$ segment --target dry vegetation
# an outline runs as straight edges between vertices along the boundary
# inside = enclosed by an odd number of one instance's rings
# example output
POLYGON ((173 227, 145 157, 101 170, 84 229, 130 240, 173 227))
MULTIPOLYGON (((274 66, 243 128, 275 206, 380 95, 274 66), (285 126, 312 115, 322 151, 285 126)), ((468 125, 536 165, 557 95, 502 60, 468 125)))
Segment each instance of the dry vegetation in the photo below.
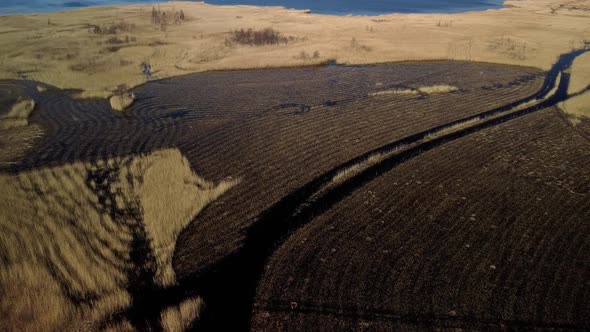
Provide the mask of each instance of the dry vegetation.
POLYGON ((172 23, 178 25, 185 21, 186 18, 183 10, 171 12, 162 11, 158 5, 158 8, 152 6, 151 21, 153 24, 160 27, 160 30, 166 32, 168 24, 172 23))
POLYGON ((575 60, 570 71, 571 74, 568 94, 574 96, 563 102, 558 106, 568 115, 568 119, 572 124, 577 125, 583 119, 590 119, 590 89, 590 63, 590 53, 585 53, 575 60))
MULTIPOLYGON (((449 124, 533 95, 543 83, 544 73, 536 68, 445 61, 441 62, 410 62, 394 65, 306 68, 204 73, 147 83, 134 90, 140 97, 126 114, 110 111, 107 100, 75 100, 59 90, 36 97, 43 109, 32 116, 49 129, 45 138, 14 167, 20 173, 0 176, 5 193, 0 198, 0 218, 11 217, 0 225, 5 236, 0 241, 4 269, 0 279, 2 315, 12 319, 2 324, 45 324, 61 328, 64 321, 73 321, 73 327, 92 325, 114 312, 129 309, 144 289, 131 287, 139 269, 146 284, 183 294, 186 288, 197 287, 198 291, 186 293, 187 300, 152 314, 164 328, 180 330, 191 324, 202 306, 215 308, 215 297, 197 298, 210 284, 190 283, 240 253, 241 246, 252 245, 249 236, 267 210, 319 176, 333 187, 345 184, 388 159, 391 155, 370 152, 430 128, 459 129, 449 124), (375 93, 407 86, 417 93, 386 93, 374 98, 375 93), (165 150, 141 157, 125 157, 177 145, 187 159, 176 150, 165 150), (137 239, 146 239, 144 248, 152 257, 137 257, 137 239), (228 173, 244 180, 225 195, 218 197, 236 182, 223 180, 228 173), (37 323, 18 312, 41 312, 37 323), (20 288, 12 285, 25 284, 27 297, 18 297, 20 288), (206 179, 215 179, 216 185, 194 175, 189 164, 206 179), (39 287, 39 275, 45 275, 47 287, 39 287), (40 301, 25 301, 35 295, 40 301), (46 306, 47 300, 60 306, 46 306)), ((476 178, 487 171, 482 183, 498 177, 510 184, 506 167, 515 167, 521 176, 534 176, 540 170, 539 183, 564 190, 548 198, 569 197, 568 190, 578 193, 584 185, 573 184, 571 174, 584 174, 585 145, 556 119, 532 118, 539 126, 527 131, 532 135, 507 139, 516 152, 504 161, 502 153, 511 152, 500 139, 483 135, 460 148, 469 158, 456 173, 448 155, 414 165, 378 184, 367 196, 360 190, 351 194, 344 207, 335 204, 328 212, 344 210, 341 218, 331 218, 314 209, 311 225, 298 230, 276 254, 259 289, 255 316, 261 329, 288 322, 303 330, 325 327, 350 331, 355 323, 391 321, 399 313, 422 319, 449 317, 503 320, 506 316, 530 322, 531 313, 544 317, 537 297, 518 303, 510 293, 522 279, 505 278, 498 286, 523 311, 489 300, 477 285, 488 285, 487 273, 493 270, 519 277, 531 274, 543 279, 525 294, 543 294, 550 286, 549 277, 524 269, 505 268, 498 260, 479 262, 478 257, 488 252, 485 248, 462 264, 440 266, 439 262, 454 262, 438 250, 448 244, 462 248, 463 234, 470 242, 479 240, 489 247, 501 242, 503 232, 495 231, 495 242, 468 227, 486 227, 499 218, 494 213, 506 215, 519 209, 502 210, 485 204, 498 201, 498 197, 473 199, 474 213, 494 215, 476 224, 461 224, 456 231, 457 237, 444 243, 440 230, 461 218, 456 213, 476 189, 500 188, 499 193, 511 199, 513 192, 492 181, 490 186, 457 185, 463 196, 446 199, 456 192, 453 183, 442 182, 446 192, 429 183, 476 178), (536 144, 541 152, 517 160, 526 168, 513 166, 514 156, 532 151, 520 142, 536 144), (331 315, 355 317, 350 326, 331 326, 331 315), (452 281, 466 281, 465 298, 452 292, 452 281), (381 220, 396 223, 391 228, 373 232, 372 227, 381 220), (413 170, 422 164, 425 180, 412 180, 413 170), (563 159, 572 173, 563 177, 562 151, 569 151, 563 159), (325 225, 338 227, 338 235, 322 229, 325 225), (404 178, 403 188, 396 184, 398 175, 404 178), (380 216, 386 208, 392 211, 386 219, 380 216), (537 166, 546 159, 550 170, 537 166), (465 315, 465 306, 475 309, 465 315), (545 130, 558 138, 543 135, 545 130), (317 221, 321 231, 313 231, 317 221), (445 300, 455 305, 445 308, 445 300), (433 221, 430 215, 443 216, 433 221)), ((230 283, 218 282, 228 295, 215 312, 232 309, 243 278, 250 266, 229 275, 230 283)), ((547 321, 578 325, 580 313, 570 314, 550 303, 547 321)), ((561 215, 531 215, 530 209, 517 216, 521 226, 532 220, 532 231, 540 228, 536 221, 555 222, 561 215)), ((586 199, 570 194, 577 199, 566 211, 574 224, 582 216, 586 199)), ((135 328, 133 320, 107 321, 107 329, 135 328)), ((243 46, 243 49, 277 49, 289 45, 243 46)), ((578 258, 574 253, 562 262, 566 272, 578 258)), ((531 181, 516 182, 515 189, 531 188, 531 181)), ((554 292, 571 303, 569 293, 560 288, 554 292)), ((507 129, 512 136, 524 131, 522 125, 507 129)), ((371 53, 351 48, 349 37, 344 46, 348 52, 371 53)), ((541 249, 542 238, 536 237, 532 247, 541 249)), ((217 283, 216 274, 199 280, 217 283)), ((280 228, 280 217, 267 219, 280 228)), ((522 236, 519 226, 510 230, 522 236)), ((559 201, 549 213, 558 212, 559 201)), ((533 197, 527 191, 518 197, 533 197)), ((122 85, 115 93, 128 90, 122 85)), ((28 84, 17 80, 15 86, 28 84)))
POLYGON ((271 28, 267 28, 260 30, 254 30, 250 28, 246 30, 242 29, 236 30, 231 33, 230 42, 234 42, 243 45, 255 45, 253 46, 272 45, 286 44, 294 38, 288 38, 281 35, 281 33, 271 28))
POLYGON ((574 94, 579 92, 586 88, 590 87, 590 53, 585 53, 577 58, 574 62, 571 69, 571 74, 570 83, 568 91, 569 95, 574 94))
POLYGON ((172 307, 167 309, 161 313, 161 321, 163 330, 167 332, 179 332, 186 331, 198 317, 203 305, 201 298, 190 298, 181 303, 178 307, 172 307))
POLYGON ((0 130, 0 169, 18 163, 21 159, 43 135, 43 129, 37 124, 31 124, 23 127, 16 127, 9 129, 0 130))
MULTIPOLYGON (((235 182, 225 182, 215 185, 193 174, 186 159, 176 150, 162 150, 143 157, 118 158, 94 163, 79 162, 57 167, 38 169, 14 175, 0 175, 0 227, 3 235, 0 241, 0 310, 3 318, 0 322, 0 330, 63 330, 86 324, 108 324, 109 316, 126 309, 131 301, 129 290, 137 282, 166 286, 174 284, 176 280, 171 265, 172 254, 178 234, 208 204, 233 186, 235 182), (135 280, 135 270, 150 269, 150 261, 138 261, 132 252, 140 239, 149 244, 148 252, 155 257, 153 280, 135 280)), ((201 299, 193 298, 162 313, 162 324, 176 331, 191 324, 198 315, 201 299)), ((123 322, 115 324, 120 328, 129 323, 123 322)))
POLYGON ((570 120, 574 125, 579 123, 582 117, 590 120, 590 90, 584 93, 573 97, 563 102, 559 105, 562 110, 570 116, 570 120))
POLYGON ((156 9, 151 5, 90 8, 70 12, 25 16, 0 17, 2 59, 0 63, 0 78, 30 78, 62 88, 78 88, 84 90, 82 96, 110 97, 117 86, 124 83, 132 87, 146 82, 140 67, 141 62, 150 62, 154 75, 148 78, 161 78, 188 73, 219 69, 254 68, 318 64, 332 58, 337 63, 355 64, 415 60, 446 59, 467 60, 535 66, 546 69, 553 63, 557 55, 572 47, 580 48, 589 35, 587 3, 562 0, 529 0, 525 1, 508 1, 510 8, 450 15, 446 14, 385 15, 377 17, 352 16, 348 17, 309 14, 304 11, 290 10, 275 7, 219 6, 190 2, 163 3, 156 9), (565 3, 552 15, 550 5, 565 3), (286 44, 284 38, 294 38, 286 44))
POLYGON ((89 27, 89 31, 95 34, 103 35, 112 34, 116 34, 124 32, 131 32, 135 25, 124 22, 126 21, 117 22, 117 23, 113 22, 109 24, 101 25, 96 25, 89 27))
POLYGON ((13 128, 17 127, 28 126, 28 119, 30 115, 33 111, 35 107, 35 102, 31 99, 20 99, 11 107, 10 111, 1 116, 0 117, 0 130, 13 128))
POLYGON ((419 87, 418 90, 419 92, 427 94, 434 94, 447 93, 454 92, 458 91, 458 88, 454 86, 446 85, 433 85, 435 86, 431 86, 419 87))
POLYGON ((43 136, 43 131, 40 125, 30 120, 32 114, 35 109, 35 102, 26 96, 25 87, 16 87, 10 82, 2 82, 0 85, 0 168, 9 166, 15 164, 33 145, 39 138, 43 136))
MULTIPOLYGON (((430 86, 421 86, 416 88, 408 87, 398 87, 390 89, 371 92, 368 96, 375 96, 398 95, 411 95, 422 94, 426 95, 433 94, 438 94, 455 92, 459 90, 459 88, 455 86, 447 85, 434 85, 430 86)), ((377 84, 377 88, 381 85, 377 84)))
POLYGON ((135 99, 135 95, 134 94, 129 92, 125 92, 125 93, 114 95, 110 97, 109 101, 112 109, 118 111, 123 111, 128 108, 132 105, 135 99))

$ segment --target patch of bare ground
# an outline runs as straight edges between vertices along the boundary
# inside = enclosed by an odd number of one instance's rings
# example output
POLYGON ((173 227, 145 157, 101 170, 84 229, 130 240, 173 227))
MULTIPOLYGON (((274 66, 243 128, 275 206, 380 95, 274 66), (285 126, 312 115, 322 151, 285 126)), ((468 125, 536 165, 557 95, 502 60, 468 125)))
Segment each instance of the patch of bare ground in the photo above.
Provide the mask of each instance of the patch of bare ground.
POLYGON ((157 151, 145 156, 115 158, 93 162, 80 162, 32 170, 10 175, 0 175, 0 228, 3 235, 0 241, 0 310, 3 318, 0 322, 0 330, 59 330, 89 327, 93 329, 111 328, 121 330, 128 326, 139 329, 152 327, 156 324, 171 331, 179 331, 190 326, 199 315, 202 299, 194 297, 163 309, 160 317, 139 318, 128 312, 145 304, 137 302, 146 293, 172 286, 177 282, 171 264, 172 256, 178 234, 207 205, 233 186, 235 182, 228 181, 215 184, 204 180, 193 173, 187 160, 175 149, 157 151))
POLYGON ((468 136, 420 155, 377 177, 296 232, 275 252, 258 287, 252 329, 306 329, 349 330, 364 329, 387 330, 391 329, 418 330, 428 327, 476 329, 497 328, 584 328, 590 326, 588 309, 582 304, 588 301, 587 268, 583 263, 588 246, 590 177, 587 165, 590 160, 590 143, 564 122, 556 109, 548 109, 468 136))

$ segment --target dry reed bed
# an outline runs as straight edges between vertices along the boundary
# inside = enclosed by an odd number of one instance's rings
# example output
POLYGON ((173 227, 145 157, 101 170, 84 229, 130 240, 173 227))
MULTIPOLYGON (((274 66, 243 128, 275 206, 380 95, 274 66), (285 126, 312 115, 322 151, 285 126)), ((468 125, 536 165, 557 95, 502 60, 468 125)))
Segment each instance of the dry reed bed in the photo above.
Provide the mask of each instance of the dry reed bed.
MULTIPOLYGON (((157 151, 145 156, 116 158, 94 162, 80 162, 22 172, 14 175, 0 175, 0 227, 3 235, 0 241, 0 294, 0 311, 4 317, 0 322, 0 330, 45 330, 77 329, 83 326, 123 328, 131 323, 125 320, 109 323, 111 315, 126 311, 134 298, 131 290, 150 285, 154 288, 164 288, 175 284, 176 280, 171 261, 178 234, 208 204, 216 199, 234 185, 235 181, 225 181, 215 184, 204 180, 193 173, 187 160, 176 149, 157 151), (137 247, 142 241, 146 243, 147 256, 138 258, 134 253, 141 249, 137 247), (150 280, 137 280, 138 270, 149 270, 150 280)), ((190 325, 198 316, 201 303, 200 298, 189 298, 177 307, 171 307, 162 312, 161 324, 175 331, 190 325)))
POLYGON ((15 102, 7 113, 0 117, 0 130, 11 129, 11 128, 27 126, 28 124, 28 118, 35 108, 35 104, 34 100, 26 98, 27 99, 20 99, 15 102))
POLYGON ((570 71, 571 73, 571 78, 568 93, 575 96, 559 104, 559 106, 568 116, 570 121, 573 125, 577 125, 584 120, 588 121, 590 117, 590 53, 585 53, 575 60, 570 71))
POLYGON ((574 132, 555 109, 549 109, 469 136, 414 158, 375 179, 293 234, 274 254, 259 285, 253 324, 253 329, 377 329, 395 329, 418 330, 427 326, 471 329, 529 327, 588 328, 590 311, 582 304, 588 301, 587 268, 582 262, 589 247, 584 234, 588 234, 590 172, 587 167, 590 158, 588 141, 574 132))
POLYGON ((73 88, 87 90, 82 95, 108 97, 121 83, 136 87, 146 81, 139 66, 144 62, 150 62, 154 79, 210 70, 310 65, 334 60, 339 63, 362 64, 415 60, 468 60, 549 68, 557 55, 569 49, 582 46, 589 33, 586 23, 590 14, 580 0, 574 5, 568 0, 529 0, 511 2, 509 8, 454 14, 394 14, 377 17, 355 16, 350 17, 308 14, 300 10, 286 10, 278 7, 218 6, 194 2, 161 3, 159 7, 169 15, 168 25, 155 24, 151 12, 153 4, 91 8, 64 12, 22 16, 14 15, 0 18, 1 39, 0 44, 4 56, 0 68, 0 77, 13 79, 25 77, 63 88, 73 88), (256 43, 253 39, 266 40, 280 44, 255 46, 232 43, 232 31, 244 29, 245 43, 256 43), (187 15, 181 24, 173 24, 172 18, 180 9, 187 15), (569 6, 552 13, 551 6, 566 2, 569 6), (270 27, 288 39, 263 31, 270 27), (250 27, 259 33, 259 39, 247 31, 250 27))
POLYGON ((36 106, 34 100, 26 96, 28 95, 26 86, 14 83, 13 81, 0 82, 0 167, 7 167, 18 162, 43 134, 43 130, 38 124, 29 122, 29 119, 36 106))

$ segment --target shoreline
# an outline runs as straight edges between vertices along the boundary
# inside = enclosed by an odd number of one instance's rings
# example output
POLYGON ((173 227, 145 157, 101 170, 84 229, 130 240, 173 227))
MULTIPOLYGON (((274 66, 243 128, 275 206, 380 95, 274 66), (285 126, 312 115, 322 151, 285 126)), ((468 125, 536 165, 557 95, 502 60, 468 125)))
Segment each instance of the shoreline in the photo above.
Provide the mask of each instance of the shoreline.
POLYGON ((271 68, 292 68, 320 65, 329 61, 342 65, 363 65, 397 63, 411 61, 434 61, 455 60, 516 65, 547 69, 559 54, 568 49, 578 48, 590 32, 590 5, 579 0, 505 1, 503 8, 452 14, 393 14, 367 16, 308 14, 303 10, 292 10, 277 6, 259 7, 246 5, 232 6, 218 6, 197 2, 165 2, 158 6, 169 13, 180 10, 187 12, 187 20, 178 25, 169 24, 165 30, 150 22, 150 11, 156 4, 91 7, 46 14, 0 16, 0 46, 7 51, 0 58, 0 79, 29 79, 65 89, 78 89, 83 91, 78 97, 108 97, 123 83, 130 89, 146 82, 138 66, 143 62, 149 62, 154 71, 154 80, 200 72, 271 68), (227 43, 232 31, 251 28, 261 29, 270 27, 289 39, 288 43, 269 46, 255 46, 227 43), (91 34, 91 27, 121 23, 130 26, 129 31, 117 31, 113 34, 91 34), (562 6, 556 15, 550 12, 554 2, 562 6))
MULTIPOLYGON (((190 1, 190 2, 222 7, 236 7, 240 6, 270 8, 277 8, 285 10, 303 11, 309 14, 335 16, 346 17, 351 16, 356 17, 360 16, 373 17, 396 14, 400 14, 404 15, 411 14, 457 14, 473 12, 480 12, 490 10, 496 10, 505 8, 506 0, 502 0, 502 4, 489 4, 486 6, 481 5, 483 8, 478 9, 474 8, 462 8, 458 6, 455 10, 449 10, 445 11, 441 9, 430 11, 387 11, 380 12, 374 11, 374 14, 369 14, 370 11, 351 10, 350 12, 322 11, 315 11, 310 8, 297 8, 280 5, 266 5, 244 4, 216 4, 205 1, 190 1)), ((37 15, 71 12, 71 11, 87 9, 95 9, 107 7, 117 7, 139 5, 156 5, 160 3, 156 2, 148 2, 140 4, 131 2, 129 3, 109 4, 78 6, 65 7, 61 9, 36 12, 24 12, 2 13, 0 10, 0 16, 37 15)), ((167 0, 162 0, 165 2, 159 2, 165 4, 167 0)), ((167 2, 173 2, 176 0, 170 0, 167 2)))

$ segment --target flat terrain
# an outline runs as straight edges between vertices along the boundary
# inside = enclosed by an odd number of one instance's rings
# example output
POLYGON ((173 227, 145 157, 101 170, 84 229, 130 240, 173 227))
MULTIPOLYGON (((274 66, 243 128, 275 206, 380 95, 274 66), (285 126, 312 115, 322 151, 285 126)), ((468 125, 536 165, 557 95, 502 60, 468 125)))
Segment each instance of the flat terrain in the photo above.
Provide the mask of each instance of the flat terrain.
POLYGON ((61 88, 81 89, 81 96, 109 96, 120 85, 136 86, 146 81, 139 64, 150 62, 154 79, 216 69, 259 68, 308 65, 332 61, 344 64, 359 64, 419 60, 466 60, 530 66, 548 69, 558 55, 568 50, 581 47, 590 35, 590 8, 586 0, 528 0, 523 1, 506 1, 504 9, 456 14, 397 14, 377 16, 335 16, 310 14, 300 10, 287 10, 279 7, 215 6, 192 2, 178 2, 162 3, 158 8, 167 13, 167 25, 153 24, 151 18, 152 5, 98 7, 58 13, 0 17, 0 78, 15 79, 25 77, 61 88), (231 31, 250 28, 255 29, 273 28, 289 41, 278 45, 252 46, 231 42, 231 31), (181 10, 186 20, 174 25, 174 15, 181 10))
POLYGON ((434 326, 474 329, 499 328, 588 328, 590 313, 586 305, 588 288, 588 266, 585 258, 589 250, 590 172, 587 163, 590 158, 590 142, 569 128, 568 123, 556 109, 545 110, 477 133, 424 153, 379 176, 293 234, 274 254, 259 285, 255 305, 254 330, 313 329, 319 326, 329 329, 349 330, 362 329, 373 330, 410 329, 434 326))
MULTIPOLYGON (((6 225, 30 223, 26 229, 13 232, 1 244, 12 251, 3 257, 2 292, 15 302, 14 286, 34 284, 35 276, 48 273, 56 284, 47 290, 33 287, 30 295, 62 302, 62 311, 46 312, 39 306, 22 306, 18 314, 3 301, 7 327, 41 322, 24 318, 26 312, 37 312, 56 328, 68 326, 112 327, 116 329, 181 326, 239 329, 295 328, 384 328, 525 326, 579 328, 587 326, 584 252, 589 187, 587 119, 575 127, 552 106, 567 97, 570 79, 567 69, 581 50, 562 57, 548 73, 534 68, 458 61, 410 62, 395 65, 337 66, 200 73, 151 82, 132 90, 138 98, 127 112, 112 112, 106 99, 72 99, 73 92, 21 79, 2 81, 2 101, 13 104, 22 95, 35 101, 35 108, 16 137, 26 136, 25 129, 36 125, 43 133, 1 166, 9 190, 5 194, 6 225), (84 262, 67 251, 78 246, 91 253, 101 249, 90 239, 105 232, 75 222, 66 227, 59 217, 43 218, 15 212, 20 198, 27 196, 32 210, 42 208, 54 216, 73 214, 78 221, 89 220, 111 220, 108 231, 127 234, 104 247, 119 250, 118 259, 108 259, 112 278, 93 280, 83 278, 84 262), (15 248, 28 248, 30 238, 61 253, 45 257, 45 250, 29 249, 24 257, 15 248), (63 230, 53 233, 68 240, 54 242, 43 238, 40 224, 63 230), (46 270, 34 271, 27 266, 43 258, 46 270), (567 251, 567 258, 558 259, 556 247, 567 251)), ((107 250, 93 259, 99 262, 108 257, 107 250)))
POLYGON ((332 17, 273 7, 220 7, 197 3, 175 2, 160 5, 170 21, 154 24, 151 6, 106 7, 40 15, 0 17, 0 233, 0 330, 243 330, 540 329, 589 330, 590 228, 590 122, 588 118, 590 9, 584 0, 506 1, 506 9, 450 15, 387 15, 376 17, 332 17), (231 32, 252 27, 258 35, 269 27, 280 32, 274 45, 242 45, 251 32, 231 32), (114 111, 107 97, 115 93, 135 96, 125 111, 114 111), (181 8, 186 19, 173 23, 181 8))

